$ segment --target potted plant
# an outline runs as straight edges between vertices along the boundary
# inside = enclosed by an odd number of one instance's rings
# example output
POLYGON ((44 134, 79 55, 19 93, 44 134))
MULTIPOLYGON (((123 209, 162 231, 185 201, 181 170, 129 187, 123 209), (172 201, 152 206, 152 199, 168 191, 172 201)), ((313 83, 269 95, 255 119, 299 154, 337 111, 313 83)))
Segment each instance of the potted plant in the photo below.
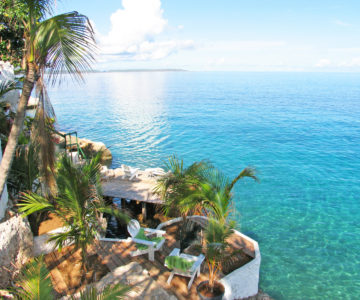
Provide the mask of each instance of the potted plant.
POLYGON ((205 255, 209 274, 209 280, 201 282, 197 287, 197 291, 200 299, 207 300, 209 299, 218 300, 222 299, 225 293, 225 287, 217 280, 219 272, 222 271, 224 264, 231 262, 237 252, 232 250, 228 241, 229 238, 232 234, 235 226, 235 222, 220 222, 215 219, 211 218, 205 230, 205 236, 203 248, 203 251, 205 255))

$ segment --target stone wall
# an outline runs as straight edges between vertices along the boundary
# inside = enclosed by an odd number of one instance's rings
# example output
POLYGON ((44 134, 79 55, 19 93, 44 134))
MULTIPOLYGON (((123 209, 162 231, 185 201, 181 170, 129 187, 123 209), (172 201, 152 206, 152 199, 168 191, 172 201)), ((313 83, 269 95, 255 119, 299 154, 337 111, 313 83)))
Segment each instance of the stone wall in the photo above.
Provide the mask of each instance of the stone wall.
POLYGON ((33 255, 33 235, 31 231, 30 226, 26 218, 17 215, 0 224, 0 288, 4 288, 8 287, 11 281, 23 264, 27 262, 33 255))

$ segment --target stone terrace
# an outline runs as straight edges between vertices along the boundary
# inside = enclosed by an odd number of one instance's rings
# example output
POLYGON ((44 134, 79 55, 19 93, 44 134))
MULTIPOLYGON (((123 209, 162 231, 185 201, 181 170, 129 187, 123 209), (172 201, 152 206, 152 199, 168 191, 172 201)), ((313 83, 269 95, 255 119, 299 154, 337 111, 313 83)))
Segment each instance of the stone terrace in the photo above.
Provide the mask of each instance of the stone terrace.
MULTIPOLYGON (((154 281, 171 295, 175 296, 179 299, 198 299, 196 291, 196 286, 201 282, 208 279, 207 272, 206 262, 203 263, 201 270, 201 275, 195 279, 190 291, 186 290, 189 278, 177 276, 175 276, 169 286, 166 282, 171 272, 164 266, 165 257, 170 253, 173 248, 180 248, 179 242, 176 239, 176 234, 178 231, 178 224, 173 224, 162 229, 166 231, 166 242, 161 250, 156 252, 154 262, 149 261, 147 254, 135 257, 131 257, 130 252, 136 249, 133 242, 126 241, 116 242, 108 242, 102 241, 98 243, 94 249, 100 257, 104 265, 105 263, 111 272, 119 266, 124 266, 132 262, 136 262, 140 264, 143 269, 147 270, 148 274, 154 281)), ((234 234, 231 241, 234 247, 245 250, 243 255, 239 256, 236 266, 237 269, 251 260, 253 256, 252 249, 247 248, 243 240, 234 234)), ((76 291, 68 291, 61 277, 61 273, 56 269, 56 263, 51 270, 51 275, 56 287, 58 293, 64 295, 76 291)), ((139 297, 149 298, 150 291, 143 288, 139 297)), ((51 254, 55 258, 61 260, 61 254, 55 251, 51 254)))

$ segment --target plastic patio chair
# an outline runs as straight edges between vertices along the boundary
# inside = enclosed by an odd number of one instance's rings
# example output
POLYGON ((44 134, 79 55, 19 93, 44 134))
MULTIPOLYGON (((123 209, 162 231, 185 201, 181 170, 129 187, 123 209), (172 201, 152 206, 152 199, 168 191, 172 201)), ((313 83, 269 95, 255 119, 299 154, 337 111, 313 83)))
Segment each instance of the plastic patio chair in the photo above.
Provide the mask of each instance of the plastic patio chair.
POLYGON ((205 257, 202 253, 198 256, 194 256, 182 253, 181 255, 180 253, 180 249, 176 248, 172 250, 172 251, 169 255, 165 260, 165 266, 172 270, 170 275, 167 281, 168 284, 170 284, 174 276, 174 275, 178 275, 187 277, 191 277, 187 287, 189 291, 195 278, 196 277, 200 275, 200 269, 201 265, 205 258, 205 257), (188 268, 184 269, 178 268, 174 266, 170 266, 169 263, 168 258, 172 256, 176 256, 184 260, 189 263, 188 268))
POLYGON ((131 256, 136 256, 148 253, 149 260, 154 262, 154 252, 160 250, 164 243, 166 239, 162 236, 167 232, 161 230, 146 228, 141 228, 139 222, 133 218, 128 224, 127 228, 130 235, 132 239, 136 244, 137 250, 131 252, 131 256), (153 235, 155 235, 155 238, 152 238, 153 235))

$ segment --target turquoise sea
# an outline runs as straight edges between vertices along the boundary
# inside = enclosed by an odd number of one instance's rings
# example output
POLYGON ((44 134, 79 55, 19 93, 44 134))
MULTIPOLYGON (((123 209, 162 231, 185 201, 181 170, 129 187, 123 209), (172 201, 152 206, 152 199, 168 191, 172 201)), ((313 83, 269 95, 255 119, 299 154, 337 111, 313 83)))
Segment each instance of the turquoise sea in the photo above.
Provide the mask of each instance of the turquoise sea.
POLYGON ((86 76, 86 84, 80 85, 68 80, 60 87, 51 89, 50 94, 57 116, 60 128, 66 131, 77 131, 79 136, 104 142, 111 150, 114 156, 113 167, 118 167, 123 163, 142 168, 162 166, 165 158, 174 153, 183 158, 187 164, 197 160, 208 159, 230 176, 236 176, 241 169, 249 165, 256 167, 261 180, 259 184, 247 179, 237 184, 235 191, 236 206, 239 212, 238 219, 241 231, 259 241, 262 258, 260 288, 276 299, 359 299, 360 283, 360 74, 350 73, 250 73, 224 72, 125 72, 121 73, 93 73, 86 76))

